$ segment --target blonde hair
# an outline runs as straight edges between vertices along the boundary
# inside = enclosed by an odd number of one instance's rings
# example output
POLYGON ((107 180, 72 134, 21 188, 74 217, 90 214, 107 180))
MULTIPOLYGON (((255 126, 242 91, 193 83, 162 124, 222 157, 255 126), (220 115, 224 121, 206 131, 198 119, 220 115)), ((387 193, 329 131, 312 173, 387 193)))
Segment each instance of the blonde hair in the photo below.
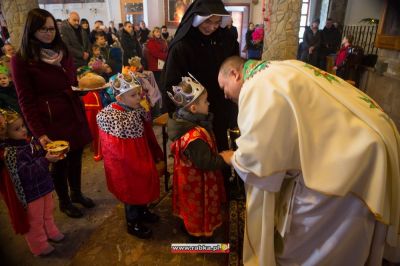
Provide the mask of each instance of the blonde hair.
POLYGON ((161 32, 161 28, 159 27, 154 27, 152 31, 150 32, 149 37, 152 38, 154 37, 154 32, 158 30, 159 31, 161 32))

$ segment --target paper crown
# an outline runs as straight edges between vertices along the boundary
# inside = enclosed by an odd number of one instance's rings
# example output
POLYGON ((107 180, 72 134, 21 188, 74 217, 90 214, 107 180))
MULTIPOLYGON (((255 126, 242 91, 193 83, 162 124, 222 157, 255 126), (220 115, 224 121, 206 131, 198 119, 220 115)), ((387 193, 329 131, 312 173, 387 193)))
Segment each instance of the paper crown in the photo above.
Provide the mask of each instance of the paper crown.
POLYGON ((137 78, 133 72, 130 71, 126 74, 124 74, 118 73, 114 79, 110 81, 111 87, 115 96, 120 95, 134 89, 139 89, 142 87, 140 82, 137 78))
POLYGON ((17 112, 13 110, 0 109, 0 115, 2 115, 4 117, 6 124, 10 124, 14 123, 17 119, 21 118, 21 115, 17 112))
POLYGON ((179 107, 186 107, 193 103, 203 92, 206 89, 189 73, 188 73, 190 77, 182 77, 182 83, 185 83, 191 87, 191 92, 189 93, 184 91, 182 87, 180 86, 172 86, 173 90, 173 94, 169 92, 167 92, 168 95, 171 100, 179 107))

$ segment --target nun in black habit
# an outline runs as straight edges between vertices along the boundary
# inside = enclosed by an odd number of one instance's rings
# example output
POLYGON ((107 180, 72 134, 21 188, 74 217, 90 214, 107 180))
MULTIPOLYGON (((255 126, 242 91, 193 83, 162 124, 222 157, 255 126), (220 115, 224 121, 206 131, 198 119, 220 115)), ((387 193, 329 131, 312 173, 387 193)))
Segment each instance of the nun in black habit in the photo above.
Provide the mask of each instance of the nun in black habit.
POLYGON ((219 68, 224 60, 229 57, 235 55, 239 55, 239 45, 229 32, 225 27, 231 16, 225 9, 221 0, 195 0, 189 7, 183 17, 169 48, 168 56, 163 71, 163 84, 164 102, 170 115, 176 110, 174 103, 166 95, 166 91, 172 91, 172 86, 178 84, 183 76, 188 76, 188 73, 192 74, 207 90, 210 104, 210 112, 214 113, 213 127, 219 151, 228 149, 227 134, 227 129, 236 126, 237 110, 237 106, 229 101, 225 99, 223 91, 220 88, 217 81, 219 68))

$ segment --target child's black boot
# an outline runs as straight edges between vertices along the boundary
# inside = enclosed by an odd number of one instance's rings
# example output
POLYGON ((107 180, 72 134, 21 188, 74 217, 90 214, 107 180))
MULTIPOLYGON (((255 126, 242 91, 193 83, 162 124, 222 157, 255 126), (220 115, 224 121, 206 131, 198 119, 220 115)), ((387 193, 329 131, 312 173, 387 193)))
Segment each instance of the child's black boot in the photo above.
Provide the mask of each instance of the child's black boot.
POLYGON ((136 222, 128 222, 127 225, 127 229, 128 233, 142 239, 147 239, 151 237, 152 235, 152 230, 144 225, 140 222, 138 221, 134 221, 136 222))

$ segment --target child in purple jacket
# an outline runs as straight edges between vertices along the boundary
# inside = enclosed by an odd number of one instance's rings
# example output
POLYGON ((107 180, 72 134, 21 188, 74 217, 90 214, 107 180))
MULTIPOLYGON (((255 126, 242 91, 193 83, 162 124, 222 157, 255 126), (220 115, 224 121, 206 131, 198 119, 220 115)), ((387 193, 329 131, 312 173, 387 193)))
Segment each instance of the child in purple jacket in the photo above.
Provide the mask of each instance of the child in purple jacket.
POLYGON ((48 243, 48 240, 59 242, 65 237, 58 229, 54 222, 53 214, 54 204, 51 192, 55 189, 49 170, 49 163, 57 161, 61 159, 59 155, 51 155, 49 152, 45 153, 38 142, 27 140, 27 130, 21 117, 17 112, 6 111, 4 114, 6 122, 6 140, 2 144, 4 147, 4 160, 10 174, 18 199, 26 209, 29 225, 29 231, 25 234, 25 238, 32 253, 37 256, 50 254, 55 248, 48 243))

